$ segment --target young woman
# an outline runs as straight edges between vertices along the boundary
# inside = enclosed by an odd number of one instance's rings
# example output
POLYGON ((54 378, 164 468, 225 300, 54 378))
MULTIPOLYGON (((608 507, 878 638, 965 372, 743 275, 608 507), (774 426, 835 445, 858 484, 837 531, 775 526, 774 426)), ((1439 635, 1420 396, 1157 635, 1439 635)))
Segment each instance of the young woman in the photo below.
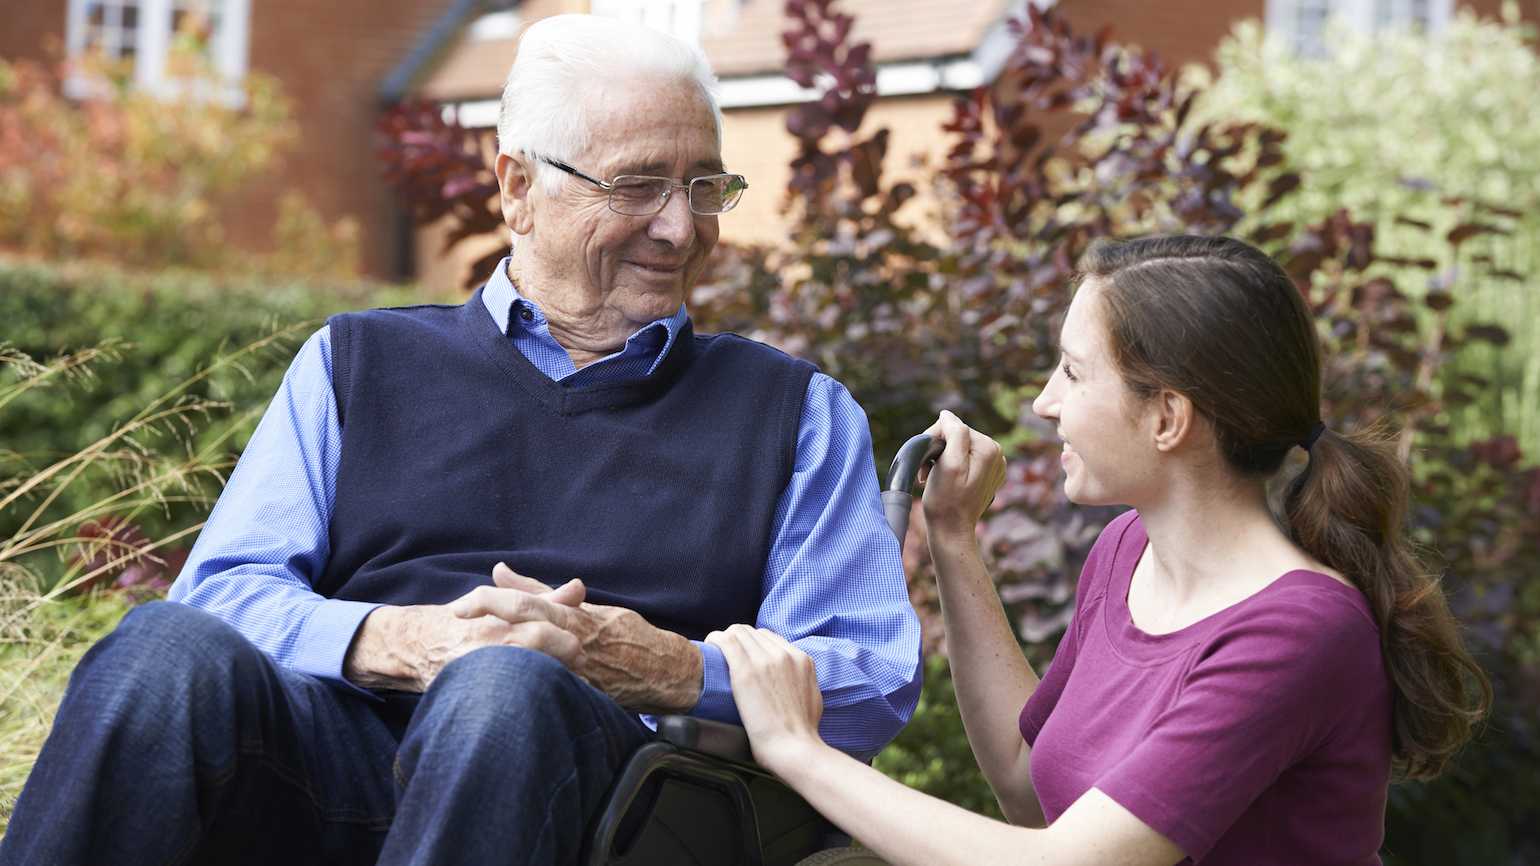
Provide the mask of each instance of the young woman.
POLYGON ((1010 824, 995 822, 911 790, 823 744, 816 732, 822 706, 810 660, 773 633, 738 625, 707 639, 722 647, 755 756, 839 825, 894 864, 1176 864, 1375 864, 1392 770, 1420 779, 1438 773, 1491 702, 1490 685, 1465 650, 1437 583, 1420 570, 1402 530, 1408 478, 1389 444, 1373 435, 1330 429, 1320 417, 1320 359, 1312 319, 1295 285, 1273 261, 1250 246, 1227 238, 1167 237, 1093 246, 1061 331, 1061 363, 1032 408, 1058 427, 1067 496, 1076 503, 1133 505, 1103 531, 1081 574, 1073 620, 1042 679, 1024 661, 977 549, 974 527, 1005 475, 998 445, 945 412, 929 432, 947 441, 922 496, 959 706, 972 749, 1010 824), (1264 486, 1295 446, 1308 451, 1308 465, 1288 489, 1281 522, 1269 511, 1264 486))

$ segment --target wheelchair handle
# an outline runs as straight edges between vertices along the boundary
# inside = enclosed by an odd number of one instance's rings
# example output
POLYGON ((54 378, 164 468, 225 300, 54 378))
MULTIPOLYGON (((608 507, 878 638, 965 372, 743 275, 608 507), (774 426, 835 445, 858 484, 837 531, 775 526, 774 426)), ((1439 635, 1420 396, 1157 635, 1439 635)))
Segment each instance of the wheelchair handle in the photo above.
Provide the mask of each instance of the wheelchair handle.
POLYGON ((945 447, 945 441, 923 433, 912 437, 899 449, 892 463, 881 495, 885 516, 902 549, 907 532, 912 501, 912 491, 921 467, 934 463, 945 447))

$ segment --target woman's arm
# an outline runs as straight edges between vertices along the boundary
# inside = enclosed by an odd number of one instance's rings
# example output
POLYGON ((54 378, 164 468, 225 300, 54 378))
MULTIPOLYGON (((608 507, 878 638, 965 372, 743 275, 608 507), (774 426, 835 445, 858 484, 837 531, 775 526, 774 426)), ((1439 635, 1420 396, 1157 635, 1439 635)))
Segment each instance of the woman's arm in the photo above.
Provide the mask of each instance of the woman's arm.
POLYGON ((739 625, 707 638, 722 649, 729 666, 738 707, 750 735, 755 758, 808 800, 819 812, 896 866, 947 866, 951 864, 1040 864, 1044 866, 1172 866, 1185 856, 1177 846, 1096 789, 1087 792, 1048 829, 1017 827, 977 815, 903 786, 820 741, 816 734, 821 701, 809 658, 776 634, 739 625))
POLYGON ((1018 728, 1018 713, 1040 680, 1022 654, 990 576, 980 556, 975 526, 1005 477, 1005 463, 999 447, 992 439, 971 429, 948 411, 927 432, 948 444, 927 476, 923 503, 931 554, 936 570, 951 669, 958 705, 970 746, 1007 819, 1018 825, 1043 826, 1043 813, 1030 779, 1030 751, 1018 728))

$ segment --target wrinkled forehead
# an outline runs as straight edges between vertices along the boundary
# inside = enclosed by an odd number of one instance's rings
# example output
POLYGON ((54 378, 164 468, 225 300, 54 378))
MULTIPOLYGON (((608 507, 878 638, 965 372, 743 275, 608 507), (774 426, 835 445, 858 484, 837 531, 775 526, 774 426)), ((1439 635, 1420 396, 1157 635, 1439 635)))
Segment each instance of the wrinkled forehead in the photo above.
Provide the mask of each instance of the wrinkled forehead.
POLYGON ((582 114, 589 143, 586 156, 600 168, 634 170, 659 163, 721 167, 721 145, 717 120, 709 100, 693 79, 644 74, 619 79, 589 89, 582 114))

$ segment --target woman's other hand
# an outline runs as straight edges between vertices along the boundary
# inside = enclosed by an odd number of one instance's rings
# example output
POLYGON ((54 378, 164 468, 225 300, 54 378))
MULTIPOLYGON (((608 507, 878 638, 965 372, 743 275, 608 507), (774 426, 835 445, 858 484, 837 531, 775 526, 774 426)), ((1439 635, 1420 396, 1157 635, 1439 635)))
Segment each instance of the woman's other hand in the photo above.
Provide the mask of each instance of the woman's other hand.
POLYGON ((774 632, 739 624, 707 635, 706 642, 720 648, 728 665, 733 695, 756 761, 773 772, 784 774, 784 768, 804 759, 810 747, 823 746, 817 727, 823 711, 823 702, 816 678, 814 664, 808 655, 774 632))
POLYGON ((1004 480, 1006 464, 1000 446, 991 438, 970 428, 951 412, 942 411, 938 419, 925 433, 945 441, 946 447, 932 467, 922 468, 920 480, 926 483, 922 501, 928 532, 933 538, 939 534, 943 536, 973 538, 976 525, 1004 480))

